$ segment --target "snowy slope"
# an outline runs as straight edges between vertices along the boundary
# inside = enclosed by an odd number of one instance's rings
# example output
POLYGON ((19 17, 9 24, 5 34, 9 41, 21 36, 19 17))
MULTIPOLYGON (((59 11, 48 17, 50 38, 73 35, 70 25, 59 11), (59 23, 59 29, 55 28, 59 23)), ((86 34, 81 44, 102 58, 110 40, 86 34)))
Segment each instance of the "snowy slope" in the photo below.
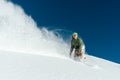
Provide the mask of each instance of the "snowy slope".
POLYGON ((120 80, 119 73, 120 75, 120 65, 115 63, 98 58, 91 56, 87 56, 87 59, 85 64, 80 62, 75 61, 67 57, 69 52, 69 44, 68 44, 59 36, 54 35, 54 31, 50 31, 45 28, 38 29, 37 25, 32 18, 32 17, 27 15, 21 7, 7 0, 0 0, 0 80, 120 80))
POLYGON ((90 58, 88 62, 90 63, 94 63, 95 66, 89 66, 80 62, 73 61, 72 59, 59 57, 38 55, 28 54, 12 52, 4 51, 0 51, 0 80, 120 80, 119 73, 120 75, 120 65, 107 61, 90 56, 88 57, 90 58))

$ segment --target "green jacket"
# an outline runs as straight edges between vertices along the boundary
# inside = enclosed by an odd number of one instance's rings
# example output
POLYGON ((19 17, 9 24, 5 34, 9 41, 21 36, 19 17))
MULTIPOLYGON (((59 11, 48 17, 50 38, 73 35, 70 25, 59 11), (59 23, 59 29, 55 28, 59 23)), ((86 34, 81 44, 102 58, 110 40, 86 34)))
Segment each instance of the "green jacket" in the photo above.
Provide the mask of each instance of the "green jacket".
POLYGON ((82 48, 82 47, 84 44, 81 38, 73 39, 72 37, 71 44, 71 51, 70 52, 74 51, 72 50, 75 49, 80 51, 82 48))

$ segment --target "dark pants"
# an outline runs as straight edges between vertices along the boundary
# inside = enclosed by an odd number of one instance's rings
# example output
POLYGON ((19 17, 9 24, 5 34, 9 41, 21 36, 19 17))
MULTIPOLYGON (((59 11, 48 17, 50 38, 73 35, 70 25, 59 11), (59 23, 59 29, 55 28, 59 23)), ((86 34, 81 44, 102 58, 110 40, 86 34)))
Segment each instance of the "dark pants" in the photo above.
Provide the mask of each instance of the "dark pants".
POLYGON ((74 57, 79 56, 80 56, 80 52, 77 48, 76 50, 75 48, 74 57))

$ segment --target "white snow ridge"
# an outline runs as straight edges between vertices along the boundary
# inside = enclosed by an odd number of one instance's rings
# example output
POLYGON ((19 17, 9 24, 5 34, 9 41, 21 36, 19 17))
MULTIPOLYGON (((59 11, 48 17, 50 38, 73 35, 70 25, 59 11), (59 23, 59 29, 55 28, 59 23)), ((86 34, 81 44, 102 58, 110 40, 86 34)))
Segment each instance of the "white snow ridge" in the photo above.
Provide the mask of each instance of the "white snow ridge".
POLYGON ((33 19, 29 16, 25 14, 23 9, 20 6, 16 5, 9 1, 5 0, 0 0, 0 80, 120 80, 120 65, 115 63, 98 58, 88 55, 87 54, 87 59, 85 63, 78 62, 73 60, 66 57, 68 55, 69 47, 63 40, 62 38, 56 36, 53 31, 50 31, 45 28, 39 29, 37 25, 33 19))

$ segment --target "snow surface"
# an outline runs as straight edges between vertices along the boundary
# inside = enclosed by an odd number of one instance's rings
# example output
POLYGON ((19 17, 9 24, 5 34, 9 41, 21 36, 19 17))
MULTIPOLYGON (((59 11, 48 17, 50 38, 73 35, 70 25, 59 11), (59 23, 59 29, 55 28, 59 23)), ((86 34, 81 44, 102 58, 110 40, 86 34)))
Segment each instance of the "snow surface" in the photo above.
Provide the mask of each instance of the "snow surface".
POLYGON ((120 75, 120 65, 109 61, 98 58, 88 55, 87 54, 87 59, 85 63, 82 63, 69 58, 68 56, 69 50, 69 45, 60 37, 55 35, 53 31, 47 30, 45 27, 40 29, 38 28, 36 23, 35 22, 31 17, 31 16, 26 15, 23 9, 19 6, 9 1, 5 0, 0 0, 0 80, 120 80, 119 73, 120 75))
POLYGON ((12 52, 4 51, 0 51, 0 80, 120 80, 119 73, 120 75, 120 71, 119 64, 117 64, 107 61, 90 56, 87 57, 89 58, 88 61, 90 63, 92 63, 92 66, 87 65, 80 62, 77 62, 73 60, 68 58, 54 57, 39 55, 28 54, 12 52))

